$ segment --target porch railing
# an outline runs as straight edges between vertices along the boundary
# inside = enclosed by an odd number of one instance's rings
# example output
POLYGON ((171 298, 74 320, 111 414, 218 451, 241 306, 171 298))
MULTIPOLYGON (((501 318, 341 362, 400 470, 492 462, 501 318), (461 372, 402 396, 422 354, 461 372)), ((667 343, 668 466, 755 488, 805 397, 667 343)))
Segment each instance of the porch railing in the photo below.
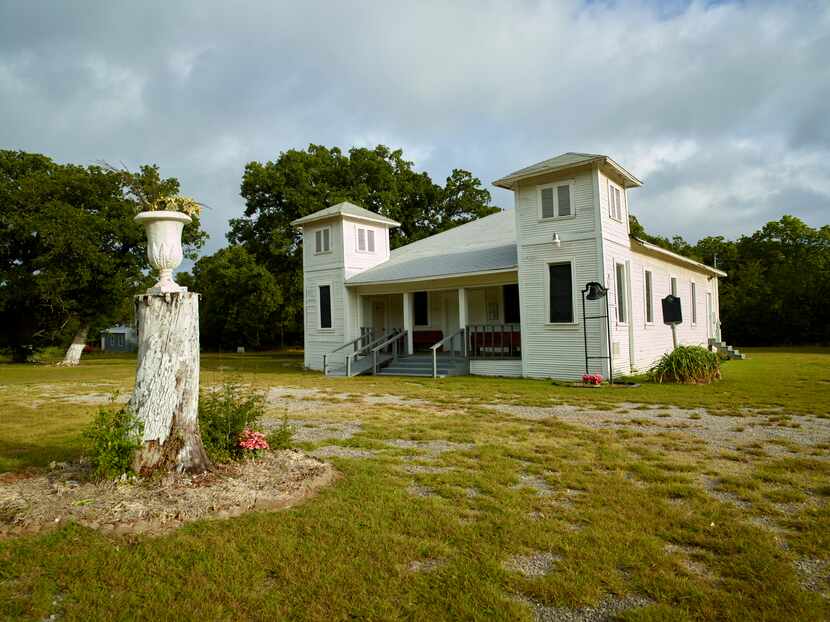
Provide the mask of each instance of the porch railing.
POLYGON ((328 353, 324 353, 322 359, 322 364, 324 375, 328 375, 328 362, 330 356, 349 347, 353 347, 355 351, 364 346, 365 343, 371 341, 373 338, 375 333, 375 329, 370 327, 361 327, 361 335, 353 340, 346 343, 328 353))
POLYGON ((395 334, 371 349, 373 374, 376 374, 378 370, 378 353, 382 351, 386 348, 391 348, 394 361, 398 358, 400 352, 407 353, 407 338, 408 330, 398 331, 395 328, 395 334))
POLYGON ((431 346, 433 363, 433 378, 437 378, 437 350, 442 347, 449 352, 451 360, 456 360, 456 351, 458 351, 459 358, 467 358, 467 348, 466 329, 462 328, 431 346))
MULTIPOLYGON (((376 337, 371 341, 353 352, 346 355, 345 362, 346 377, 350 377, 352 374, 353 362, 361 356, 367 356, 371 354, 374 347, 383 342, 387 341, 390 337, 390 333, 385 329, 380 332, 380 335, 376 337)), ((391 335, 395 335, 398 331, 398 329, 391 329, 391 335)), ((366 369, 362 369, 357 372, 364 371, 366 369)))
POLYGON ((519 324, 492 324, 490 325, 469 325, 467 329, 468 355, 470 359, 521 359, 521 332, 519 324))

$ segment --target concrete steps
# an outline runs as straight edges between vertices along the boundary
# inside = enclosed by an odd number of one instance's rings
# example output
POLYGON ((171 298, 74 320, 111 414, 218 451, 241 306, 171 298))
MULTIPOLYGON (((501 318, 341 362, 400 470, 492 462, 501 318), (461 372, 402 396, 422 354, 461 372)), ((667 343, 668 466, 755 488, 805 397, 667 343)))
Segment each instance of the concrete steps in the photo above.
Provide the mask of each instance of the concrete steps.
POLYGON ((746 355, 732 346, 728 345, 724 342, 713 338, 708 339, 709 348, 716 352, 721 356, 729 360, 746 360, 746 355))
MULTIPOLYGON (((393 376, 433 377, 433 360, 431 354, 417 354, 405 357, 401 357, 381 369, 376 375, 393 376)), ((466 375, 468 372, 466 360, 462 359, 453 360, 446 356, 439 356, 437 360, 437 377, 444 377, 454 375, 466 375)))

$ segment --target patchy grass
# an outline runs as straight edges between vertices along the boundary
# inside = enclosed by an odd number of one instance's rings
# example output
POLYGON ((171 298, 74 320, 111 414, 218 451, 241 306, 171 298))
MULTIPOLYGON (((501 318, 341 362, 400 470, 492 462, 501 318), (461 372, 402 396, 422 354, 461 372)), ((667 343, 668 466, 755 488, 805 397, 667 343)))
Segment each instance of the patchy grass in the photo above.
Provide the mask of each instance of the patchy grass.
MULTIPOLYGON (((724 380, 711 386, 645 385, 637 389, 580 391, 541 381, 469 378, 433 380, 376 378, 332 379, 301 371, 301 353, 203 356, 203 384, 217 384, 229 378, 258 389, 281 385, 329 392, 296 399, 309 404, 309 427, 324 430, 350 425, 350 435, 300 443, 304 449, 339 448, 330 459, 345 477, 307 504, 281 512, 259 512, 228 520, 196 522, 163 537, 111 537, 71 524, 43 533, 0 541, 0 619, 45 619, 52 615, 64 620, 168 619, 173 611, 180 620, 245 619, 339 620, 344 619, 533 619, 534 606, 580 609, 610 601, 639 603, 639 608, 621 612, 629 619, 717 620, 772 619, 822 620, 830 616, 829 585, 822 575, 807 585, 796 570, 830 559, 830 446, 803 447, 790 439, 728 448, 711 447, 681 430, 653 431, 665 409, 632 408, 638 417, 613 412, 624 402, 711 409, 734 417, 743 412, 748 428, 776 417, 772 426, 830 413, 830 385, 819 382, 830 366, 828 351, 750 351, 750 360, 724 364, 724 380), (619 417, 621 428, 591 429, 550 418, 526 419, 483 407, 495 402, 527 405, 598 404, 609 418, 619 417), (556 560, 544 573, 511 571, 511 561, 540 554, 556 560), (400 402, 364 403, 367 394, 401 396, 400 402)), ((80 455, 80 431, 98 407, 73 398, 130 390, 135 362, 129 357, 91 356, 78 369, 0 365, 0 471, 22 471, 80 455)), ((275 422, 284 414, 273 408, 275 422)))

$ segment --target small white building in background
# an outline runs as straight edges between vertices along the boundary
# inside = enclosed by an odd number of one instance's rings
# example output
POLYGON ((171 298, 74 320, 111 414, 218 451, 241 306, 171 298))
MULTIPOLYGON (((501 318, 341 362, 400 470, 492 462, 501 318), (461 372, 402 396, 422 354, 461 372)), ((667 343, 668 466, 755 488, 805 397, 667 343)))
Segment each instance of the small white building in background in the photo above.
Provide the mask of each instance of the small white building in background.
POLYGON ((129 326, 123 325, 117 325, 101 331, 101 350, 115 352, 134 352, 137 348, 137 335, 135 329, 129 326))
MULTIPOLYGON (((293 224, 302 228, 305 312, 305 366, 331 373, 370 373, 424 375, 473 374, 544 378, 580 378, 586 371, 586 349, 589 372, 609 376, 608 358, 610 354, 615 375, 645 371, 674 346, 671 328, 663 323, 661 300, 670 293, 680 297, 684 321, 676 327, 678 343, 706 345, 719 341, 718 279, 726 273, 629 236, 629 191, 642 183, 607 155, 567 153, 516 171, 493 183, 513 192, 515 207, 390 251, 389 231, 400 223, 349 203, 341 203, 296 220, 293 224), (588 282, 598 282, 608 288, 610 335, 603 319, 583 319, 583 290, 588 282)), ((605 300, 586 302, 587 317, 605 314, 605 300)))

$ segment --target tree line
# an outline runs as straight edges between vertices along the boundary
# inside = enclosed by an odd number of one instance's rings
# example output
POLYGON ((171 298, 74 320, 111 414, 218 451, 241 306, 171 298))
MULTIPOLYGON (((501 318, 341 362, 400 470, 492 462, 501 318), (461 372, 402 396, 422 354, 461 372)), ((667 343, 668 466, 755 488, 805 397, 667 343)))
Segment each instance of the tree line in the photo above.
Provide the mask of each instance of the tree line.
POLYGON ((795 216, 785 215, 780 220, 769 222, 754 233, 729 240, 722 236, 704 237, 695 244, 690 244, 680 236, 669 238, 647 234, 635 217, 630 217, 630 234, 667 249, 723 270, 728 276, 720 280, 720 316, 724 338, 730 343, 743 346, 821 344, 830 344, 830 224, 814 229, 795 216))
MULTIPOLYGON (((202 294, 201 340, 208 349, 267 348, 301 342, 303 316, 301 234, 290 222, 346 199, 402 223, 389 233, 394 248, 498 211, 480 180, 464 169, 454 169, 442 186, 405 159, 402 152, 384 147, 342 149, 311 144, 307 149, 283 151, 273 162, 249 162, 242 175, 241 194, 246 204, 244 214, 231 220, 227 247, 197 260, 190 273, 176 275, 179 282, 202 294)), ((43 155, 0 150, 0 347, 22 362, 47 345, 66 345, 72 340, 90 336, 113 323, 132 321, 132 296, 151 284, 143 229, 132 220, 139 208, 129 188, 178 192, 179 181, 162 177, 157 165, 144 165, 135 174, 103 165, 85 166, 57 163, 43 155)), ((692 245, 679 236, 668 238, 648 234, 634 217, 630 218, 632 235, 727 271, 719 289, 724 339, 739 345, 765 345, 830 343, 830 315, 825 304, 830 290, 830 226, 812 228, 794 216, 784 216, 753 233, 731 241, 722 236, 706 237, 692 245)), ((198 219, 185 229, 185 254, 193 260, 206 238, 198 219)))

